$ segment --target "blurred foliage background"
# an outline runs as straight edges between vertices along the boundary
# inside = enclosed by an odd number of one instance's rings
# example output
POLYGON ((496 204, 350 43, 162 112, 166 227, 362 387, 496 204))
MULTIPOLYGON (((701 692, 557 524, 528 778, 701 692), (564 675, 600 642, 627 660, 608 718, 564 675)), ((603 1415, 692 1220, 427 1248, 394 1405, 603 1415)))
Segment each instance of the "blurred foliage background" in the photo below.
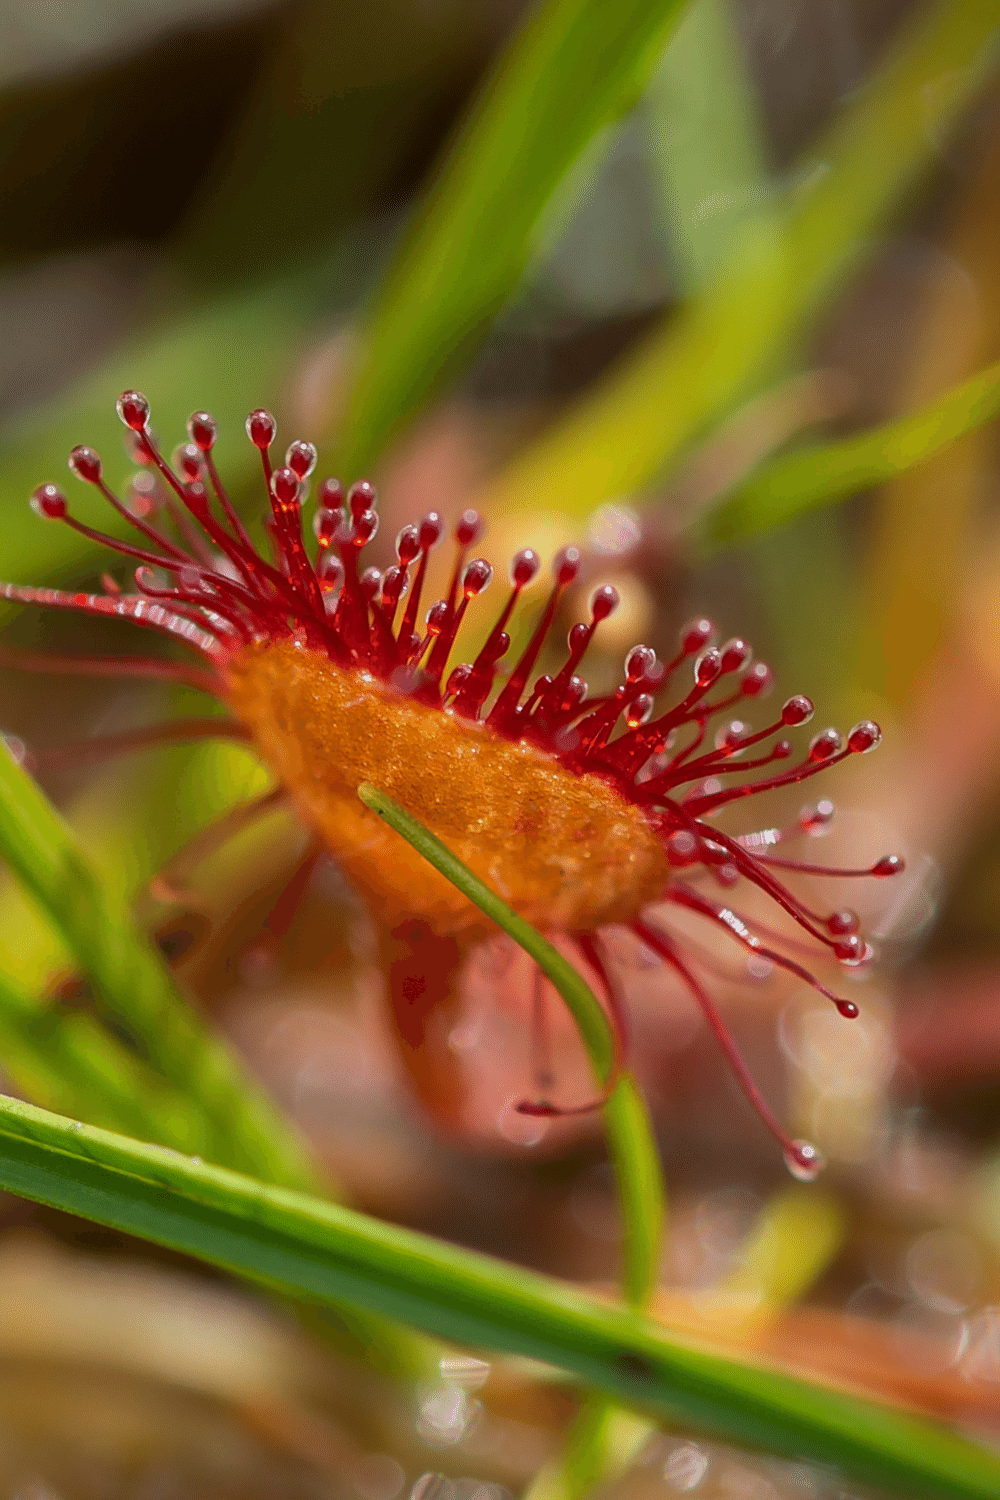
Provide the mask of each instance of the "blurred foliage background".
MULTIPOLYGON (((708 0, 520 5, 513 0, 130 0, 7 0, 0 17, 0 573, 12 581, 90 586, 108 561, 67 529, 42 526, 25 508, 36 483, 60 475, 71 444, 92 442, 118 480, 129 473, 112 400, 127 385, 145 390, 168 449, 196 407, 220 419, 220 464, 251 518, 262 508, 242 420, 252 406, 274 408, 282 435, 320 442, 320 470, 379 484, 385 544, 424 509, 484 511, 497 564, 521 546, 586 545, 592 582, 612 577, 624 596, 590 676, 600 691, 636 639, 669 651, 678 624, 697 611, 753 641, 786 692, 808 691, 824 719, 879 718, 887 735, 881 754, 827 789, 843 812, 823 854, 860 864, 898 847, 910 862, 905 886, 862 907, 884 961, 862 989, 863 1021, 847 1029, 788 986, 721 982, 737 1034, 771 1095, 831 1161, 821 1187, 793 1190, 684 1001, 651 969, 631 972, 637 1067, 659 1127, 672 1203, 661 1314, 681 1328, 724 1309, 726 1338, 996 1435, 1000 1381, 1000 647, 997 410, 1000 350, 1000 8, 991 0, 708 0)), ((276 818, 202 869, 183 911, 159 909, 145 890, 151 875, 207 818, 265 784, 251 756, 227 745, 164 750, 111 766, 44 764, 46 750, 175 711, 184 692, 38 676, 3 665, 1 725, 39 755, 40 774, 121 898, 153 928, 175 923, 182 980, 310 1135, 355 1202, 375 1212, 575 1279, 612 1282, 620 1232, 598 1125, 548 1128, 504 1108, 530 1064, 523 1016, 490 976, 471 976, 465 1029, 455 1037, 474 1101, 466 1137, 443 1136, 410 1099, 392 1052, 363 921, 332 871, 321 872, 279 954, 260 941, 268 909, 300 854, 300 831, 276 818)), ((510 1371, 477 1395, 454 1378, 427 1393, 416 1430, 381 1387, 382 1427, 359 1438, 341 1374, 229 1293, 115 1238, 10 1200, 0 1241, 0 1475, 10 1494, 343 1494, 392 1500, 423 1470, 445 1470, 458 1498, 524 1488, 551 1452, 569 1397, 510 1371), (124 1350, 101 1333, 128 1298, 145 1309, 124 1350), (130 1394, 80 1397, 95 1363, 130 1394), (253 1380, 232 1351, 254 1348, 253 1380)), ((677 1433, 656 1436, 619 1483, 622 1493, 770 1496, 837 1494, 828 1475, 765 1463, 677 1433)), ((70 962, 59 934, 9 882, 0 891, 0 960, 15 981, 48 995, 70 962)), ((20 647, 103 653, 129 649, 118 626, 27 612, 4 615, 3 663, 20 647)))

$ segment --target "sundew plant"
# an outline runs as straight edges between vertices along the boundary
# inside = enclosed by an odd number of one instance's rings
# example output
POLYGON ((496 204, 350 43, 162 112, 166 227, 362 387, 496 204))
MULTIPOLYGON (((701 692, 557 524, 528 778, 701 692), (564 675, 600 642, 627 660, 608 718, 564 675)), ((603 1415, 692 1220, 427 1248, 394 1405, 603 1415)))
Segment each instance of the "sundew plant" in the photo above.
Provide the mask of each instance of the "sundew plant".
MULTIPOLYGON (((993 1122, 1000 1054, 993 793, 1000 740, 991 420, 999 407, 996 100, 1000 5, 955 0, 827 18, 712 0, 542 0, 491 31, 477 8, 384 7, 385 42, 373 63, 371 12, 233 5, 211 20, 149 5, 150 36, 98 29, 66 84, 11 83, 8 171, 26 200, 5 245, 11 262, 33 256, 45 306, 68 277, 69 332, 45 324, 0 442, 5 753, 0 754, 0 1068, 0 1187, 75 1222, 173 1253, 237 1280, 324 1372, 323 1394, 230 1399, 267 1449, 297 1455, 286 1492, 411 1500, 615 1495, 996 1495, 1000 1236, 993 1122), (198 129, 176 105, 176 78, 200 89, 212 58, 222 64, 198 129), (69 152, 74 96, 95 91, 69 152)), ((26 1439, 15 1433, 1 1481, 96 1495, 65 1438, 26 1439)), ((197 1361, 179 1332, 167 1361, 176 1384, 197 1361)))

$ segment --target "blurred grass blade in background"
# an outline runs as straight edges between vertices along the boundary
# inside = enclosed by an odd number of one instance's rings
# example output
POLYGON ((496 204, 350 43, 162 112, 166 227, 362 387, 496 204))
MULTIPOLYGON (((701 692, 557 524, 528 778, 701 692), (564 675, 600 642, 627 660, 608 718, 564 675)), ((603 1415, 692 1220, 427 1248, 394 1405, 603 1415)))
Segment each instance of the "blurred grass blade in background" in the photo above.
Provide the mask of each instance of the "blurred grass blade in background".
POLYGON ((201 1112, 169 1088, 91 1016, 75 1011, 55 997, 46 1003, 37 999, 0 971, 0 1041, 4 1073, 19 1091, 46 1107, 83 1118, 107 1128, 127 1130, 143 1138, 152 1133, 156 1139, 183 1151, 205 1150, 207 1139, 201 1112))
POLYGON ((878 485, 925 462, 960 437, 991 422, 1000 411, 1000 362, 977 374, 920 412, 864 433, 828 443, 810 445, 771 460, 736 489, 706 521, 702 533, 706 542, 723 544, 778 527, 807 510, 878 485))
MULTIPOLYGON (((126 344, 64 396, 18 420, 0 438, 0 497, 19 519, 5 529, 0 559, 0 573, 7 582, 50 580, 100 549, 68 528, 34 523, 27 511, 27 499, 40 482, 63 477, 70 448, 88 442, 101 453, 112 486, 133 466, 125 457, 114 403, 123 389, 141 385, 153 405, 157 430, 168 450, 185 437, 186 418, 199 407, 211 409, 220 426, 219 453, 234 491, 260 468, 256 453, 243 434, 246 412, 277 396, 314 306, 317 267, 311 266, 294 276, 211 302, 126 344)), ((75 486, 72 497, 75 516, 119 536, 129 528, 89 486, 75 486)))
POLYGON ((468 1345, 524 1355, 565 1369, 623 1402, 667 1419, 793 1458, 832 1464, 854 1478, 932 1500, 993 1500, 1000 1489, 1000 1460, 987 1449, 877 1403, 865 1402, 689 1342, 670 1339, 646 1316, 511 1265, 347 1210, 63 1118, 13 1100, 0 1098, 0 1188, 188 1253, 319 1306, 343 1301, 413 1323, 427 1332, 468 1345))
POLYGON ((361 473, 483 342, 495 317, 516 288, 531 255, 536 229, 553 194, 603 126, 630 107, 646 85, 682 8, 682 0, 544 0, 530 14, 521 32, 507 49, 400 244, 359 333, 358 362, 338 444, 337 463, 349 478, 361 473))
POLYGON ((682 295, 687 298, 705 286, 737 249, 745 236, 759 233, 769 223, 774 188, 767 164, 756 102, 731 0, 691 0, 648 90, 644 110, 653 147, 653 173, 682 295))
POLYGON ((303 1145, 262 1091, 253 1084, 223 1039, 201 1024, 174 986, 158 958, 129 920, 119 901, 110 897, 69 830, 32 780, 5 749, 0 755, 0 855, 59 930, 95 989, 99 1007, 104 1007, 146 1048, 151 1064, 204 1114, 211 1132, 202 1147, 221 1159, 299 1187, 319 1182, 303 1145))
MULTIPOLYGON (((36 1078, 44 1087, 77 1090, 84 1105, 95 1091, 98 1117, 132 1122, 155 1139, 264 1176, 267 1180, 312 1191, 331 1190, 295 1129, 246 1070, 224 1037, 201 1022, 172 983, 162 963, 130 921, 119 897, 109 892, 63 822, 28 775, 3 747, 0 751, 0 855, 57 928, 94 987, 98 1014, 105 1011, 139 1042, 161 1078, 144 1091, 145 1067, 129 1068, 111 1037, 103 1046, 96 1026, 69 1031, 49 1050, 47 1078, 29 1048, 46 1018, 28 1021, 25 1000, 12 983, 6 986, 8 1021, 25 1084, 36 1078), (131 1107, 126 1094, 133 1081, 137 1092, 131 1107)), ((372 1361, 402 1376, 426 1370, 428 1357, 422 1342, 378 1318, 351 1319, 353 1337, 372 1361)))
POLYGON ((872 235, 937 159, 937 146, 993 71, 1000 55, 1000 6, 980 0, 939 0, 905 27, 887 61, 861 89, 793 173, 789 201, 774 221, 745 236, 714 281, 580 400, 571 412, 485 486, 482 503, 501 512, 521 510, 544 495, 546 505, 584 517, 605 500, 630 494, 645 485, 740 401, 774 378, 819 309, 868 252, 872 235))

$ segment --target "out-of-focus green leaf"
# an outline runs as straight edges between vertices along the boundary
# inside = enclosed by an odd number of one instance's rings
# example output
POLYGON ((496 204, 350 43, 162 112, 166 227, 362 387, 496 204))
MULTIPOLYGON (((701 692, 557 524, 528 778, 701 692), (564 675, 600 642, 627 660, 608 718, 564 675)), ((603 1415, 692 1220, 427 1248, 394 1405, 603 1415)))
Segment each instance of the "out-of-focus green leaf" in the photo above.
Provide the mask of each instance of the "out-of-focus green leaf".
MULTIPOLYGON (((320 1174, 295 1130, 245 1070, 224 1039, 202 1023, 174 987, 166 971, 131 923, 120 892, 102 881, 56 812, 6 751, 0 752, 0 854, 55 926, 84 973, 92 980, 98 1009, 114 1018, 143 1047, 156 1074, 145 1087, 146 1067, 134 1067, 115 1042, 95 1036, 89 1024, 68 1028, 41 1057, 34 1048, 46 1025, 46 1015, 12 982, 0 981, 0 1047, 7 1024, 15 1062, 26 1085, 88 1104, 82 1115, 126 1122, 170 1147, 258 1172, 270 1181, 307 1189, 320 1187, 320 1174)), ((376 1364, 400 1376, 426 1372, 430 1356, 423 1340, 363 1311, 344 1318, 352 1339, 376 1364)))
MULTIPOLYGON (((120 763, 91 783, 64 810, 76 840, 98 874, 106 890, 126 910, 132 909, 155 872, 208 822, 238 802, 251 800, 268 788, 269 776, 246 746, 228 741, 203 741, 194 745, 153 750, 126 767, 120 763)), ((73 956, 58 932, 14 880, 0 881, 0 966, 29 991, 41 991, 56 970, 74 964, 73 956)), ((164 717, 179 700, 175 694, 162 703, 164 717)))
POLYGON ((704 522, 703 536, 708 543, 723 544, 777 527, 805 511, 879 484, 926 461, 964 434, 985 425, 1000 412, 1000 361, 983 370, 919 412, 867 432, 825 444, 818 444, 778 457, 758 470, 704 522))
POLYGON ((682 0, 543 0, 505 54, 438 175, 428 197, 398 249, 360 333, 359 359, 337 458, 346 475, 359 474, 484 339, 496 314, 513 292, 528 261, 536 228, 553 193, 598 131, 633 102, 649 78, 681 9, 682 0))
POLYGON ((736 250, 749 225, 759 231, 768 223, 772 191, 752 88, 730 0, 691 0, 646 95, 645 108, 664 216, 669 226, 674 265, 685 296, 702 289, 736 250))
POLYGON ((773 376, 822 303, 865 256, 872 235, 936 159, 937 145, 993 70, 1000 52, 1000 11, 981 0, 939 0, 907 26, 886 63, 845 109, 793 175, 797 185, 775 223, 746 236, 710 286, 587 394, 571 412, 486 486, 482 502, 498 513, 521 510, 530 503, 586 516, 600 503, 639 489, 756 386, 773 376))
POLYGON ((63 1118, 10 1099, 0 1098, 0 1187, 179 1250, 321 1306, 341 1303, 407 1320, 436 1335, 470 1345, 525 1355, 562 1368, 628 1405, 788 1457, 836 1465, 854 1478, 926 1500, 993 1500, 1000 1489, 1000 1462, 991 1450, 879 1403, 867 1402, 668 1335, 651 1319, 538 1274, 330 1204, 63 1118))
POLYGON ((496 16, 489 6, 418 4, 408 0, 346 0, 298 0, 282 7, 281 36, 267 71, 212 167, 207 171, 172 248, 187 272, 208 288, 267 275, 329 245, 379 200, 380 244, 385 231, 384 201, 413 170, 482 68, 484 55, 495 44, 496 16))
POLYGON ((820 1190, 791 1187, 771 1198, 741 1249, 738 1264, 713 1289, 725 1296, 744 1296, 749 1316, 767 1317, 799 1299, 830 1264, 843 1242, 845 1231, 845 1212, 835 1197, 820 1190))
POLYGON ((143 1137, 152 1131, 162 1143, 189 1150, 204 1148, 206 1140, 197 1109, 171 1090, 92 1017, 54 1000, 46 1007, 0 971, 0 1065, 5 1076, 34 1101, 109 1128, 128 1129, 143 1137))
POLYGON ((203 1026, 173 986, 161 963, 133 926, 117 897, 106 888, 62 821, 29 776, 5 752, 0 755, 0 852, 19 880, 54 923, 86 975, 91 979, 99 1002, 146 1047, 152 1065, 183 1094, 187 1094, 209 1124, 209 1136, 198 1143, 203 1151, 298 1187, 317 1180, 302 1144, 263 1093, 253 1084, 222 1039, 203 1026))
MULTIPOLYGON (((279 397, 295 345, 310 311, 314 267, 301 277, 201 306, 185 318, 128 345, 82 381, 68 396, 35 411, 0 437, 0 513, 5 517, 0 556, 0 577, 13 582, 49 582, 88 554, 100 557, 98 549, 63 525, 42 522, 27 510, 27 499, 39 482, 65 480, 74 516, 117 536, 129 530, 104 501, 66 472, 67 453, 77 443, 87 443, 102 453, 111 483, 118 483, 131 467, 124 450, 124 431, 115 413, 115 399, 125 387, 142 388, 153 403, 153 426, 167 451, 186 438, 185 423, 194 409, 210 409, 220 423, 219 462, 227 483, 239 488, 260 460, 244 435, 246 413, 279 397)), ((111 563, 105 552, 100 567, 111 563)))

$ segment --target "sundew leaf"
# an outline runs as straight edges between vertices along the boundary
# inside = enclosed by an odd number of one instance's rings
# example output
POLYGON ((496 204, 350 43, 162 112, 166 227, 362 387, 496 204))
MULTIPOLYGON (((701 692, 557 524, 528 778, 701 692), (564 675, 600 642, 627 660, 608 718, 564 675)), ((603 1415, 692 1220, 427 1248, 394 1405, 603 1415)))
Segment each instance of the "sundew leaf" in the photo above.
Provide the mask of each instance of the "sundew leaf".
POLYGON ((1000 24, 995 8, 978 0, 938 0, 908 24, 887 60, 796 168, 785 207, 753 232, 748 230, 709 286, 617 366, 542 437, 485 486, 480 502, 499 515, 541 503, 583 517, 604 501, 632 493, 648 483, 742 399, 774 377, 822 305, 867 255, 873 236, 937 159, 937 146, 994 69, 1000 52, 1000 24))
POLYGON ((704 1344, 668 1337, 652 1319, 557 1281, 364 1215, 73 1121, 13 1100, 0 1098, 0 1188, 186 1253, 322 1307, 342 1302, 404 1320, 434 1335, 466 1345, 531 1357, 563 1369, 620 1401, 670 1421, 796 1459, 835 1465, 851 1478, 929 1500, 993 1500, 1000 1487, 1000 1461, 992 1451, 877 1402, 863 1401, 724 1354, 704 1344))
POLYGON ((828 443, 814 444, 775 458, 751 475, 705 522, 701 534, 706 543, 720 545, 774 529, 810 509, 878 485, 925 462, 963 435, 989 423, 1000 411, 1000 361, 983 370, 915 414, 862 433, 828 443))
POLYGON ((682 10, 681 0, 547 0, 536 6, 503 57, 443 163, 428 195, 395 254, 359 334, 359 358, 337 455, 342 471, 350 476, 360 473, 484 340, 494 318, 515 289, 532 253, 533 238, 550 198, 600 129, 631 105, 644 87, 682 10))

